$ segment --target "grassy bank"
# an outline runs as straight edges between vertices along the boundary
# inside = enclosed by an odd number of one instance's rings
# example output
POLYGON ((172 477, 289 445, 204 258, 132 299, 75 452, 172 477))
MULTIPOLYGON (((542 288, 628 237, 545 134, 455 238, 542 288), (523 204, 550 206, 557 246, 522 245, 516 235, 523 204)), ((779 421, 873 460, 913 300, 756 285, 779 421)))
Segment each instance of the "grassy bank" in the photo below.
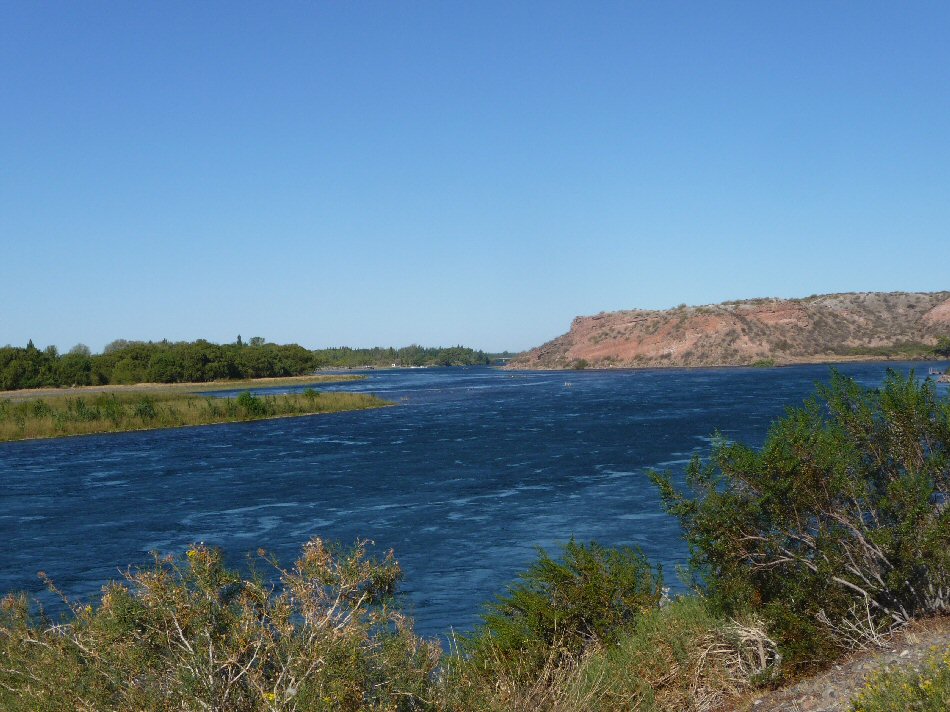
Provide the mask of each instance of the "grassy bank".
MULTIPOLYGON (((370 395, 336 392, 320 392, 310 389, 301 394, 271 395, 256 396, 247 391, 234 398, 207 397, 181 391, 174 387, 163 387, 143 391, 94 393, 72 396, 67 395, 28 399, 0 399, 0 442, 17 440, 214 424, 365 409, 385 406, 388 402, 370 395)), ((235 383, 226 386, 233 389, 235 383)))

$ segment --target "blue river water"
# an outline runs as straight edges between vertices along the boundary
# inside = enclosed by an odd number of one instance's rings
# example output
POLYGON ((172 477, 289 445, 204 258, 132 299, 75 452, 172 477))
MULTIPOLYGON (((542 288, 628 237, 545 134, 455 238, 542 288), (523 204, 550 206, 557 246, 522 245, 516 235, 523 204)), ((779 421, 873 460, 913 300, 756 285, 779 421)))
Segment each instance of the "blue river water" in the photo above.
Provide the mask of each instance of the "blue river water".
MULTIPOLYGON (((42 592, 36 573, 42 569, 70 596, 90 596, 128 565, 147 564, 151 551, 180 554, 196 540, 221 547, 236 567, 261 546, 289 564, 312 535, 350 543, 359 537, 373 539, 381 551, 393 547, 405 573, 404 605, 426 635, 472 628, 482 607, 534 559, 537 547, 552 549, 572 537, 610 545, 635 544, 664 566, 674 586, 674 569, 687 555, 676 522, 664 514, 646 472, 654 467, 681 473, 691 455, 707 453, 713 431, 755 446, 764 441, 770 422, 813 392, 815 382, 829 378, 827 365, 782 368, 549 372, 510 372, 479 368, 374 371, 365 381, 333 385, 332 389, 375 393, 400 405, 377 410, 227 425, 0 444, 0 591, 42 592)), ((879 385, 887 369, 926 371, 928 364, 864 363, 837 367, 866 385, 879 385)))

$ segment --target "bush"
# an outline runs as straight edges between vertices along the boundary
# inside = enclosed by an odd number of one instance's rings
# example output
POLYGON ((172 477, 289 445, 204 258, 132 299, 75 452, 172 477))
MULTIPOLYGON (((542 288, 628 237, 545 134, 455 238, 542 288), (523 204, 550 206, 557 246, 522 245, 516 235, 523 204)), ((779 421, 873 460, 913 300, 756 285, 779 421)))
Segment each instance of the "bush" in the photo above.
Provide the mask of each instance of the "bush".
POLYGON ((590 645, 580 653, 571 654, 555 647, 550 650, 544 668, 527 670, 515 657, 503 664, 496 655, 489 667, 480 669, 474 661, 450 657, 445 664, 448 671, 445 704, 451 710, 498 712, 545 710, 549 712, 614 712, 618 710, 669 711, 716 709, 761 681, 772 679, 780 663, 774 645, 754 619, 732 622, 714 614, 700 598, 694 596, 675 599, 666 605, 643 608, 630 623, 626 623, 610 645, 590 645))
POLYGON ((950 646, 941 653, 937 649, 921 670, 899 670, 879 673, 869 679, 864 689, 851 702, 852 712, 890 712, 908 710, 915 710, 921 712, 946 712, 950 707, 950 646))
POLYGON ((228 712, 299 710, 407 712, 496 710, 603 711, 708 709, 738 694, 777 667, 776 649, 753 618, 736 623, 715 615, 698 597, 680 598, 660 608, 661 584, 638 551, 569 544, 560 563, 544 555, 493 608, 518 620, 522 609, 539 612, 522 626, 506 624, 504 633, 490 621, 473 639, 473 649, 442 658, 439 643, 419 638, 393 604, 401 572, 390 551, 384 558, 371 558, 365 541, 349 549, 311 539, 293 569, 285 570, 261 552, 280 577, 274 586, 257 574, 245 579, 224 566, 219 551, 197 544, 180 559, 156 557, 154 566, 126 574, 124 582, 110 584, 92 606, 72 604, 60 624, 33 610, 26 596, 8 596, 0 601, 0 709, 16 712, 39 710, 127 710, 212 709, 228 712), (543 665, 531 667, 534 652, 542 653, 543 665))
POLYGON ((123 413, 122 408, 113 393, 108 396, 99 397, 105 418, 117 425, 121 420, 123 413))
POLYGON ((154 401, 147 396, 143 396, 139 402, 134 407, 134 415, 144 421, 149 421, 154 419, 157 415, 154 401))
POLYGON ((562 709, 610 712, 617 710, 668 710, 672 711, 721 709, 727 700, 734 698, 761 682, 769 681, 777 673, 780 662, 775 646, 755 619, 730 621, 717 616, 698 596, 679 597, 664 607, 645 612, 636 622, 632 630, 613 645, 585 659, 562 694, 562 709))
POLYGON ((50 416, 53 412, 48 403, 42 399, 38 399, 32 402, 31 408, 33 417, 40 418, 50 416))
POLYGON ((391 606, 401 572, 391 552, 381 560, 369 557, 365 541, 345 550, 311 539, 293 570, 277 568, 281 585, 276 589, 257 576, 245 580, 224 566, 219 552, 198 544, 181 560, 157 557, 153 568, 126 574, 126 582, 107 586, 97 606, 70 605, 68 618, 58 626, 41 613, 34 614, 25 596, 6 596, 0 608, 0 709, 15 711, 84 709, 113 710, 215 709, 223 712, 261 710, 419 710, 429 708, 440 651, 438 644, 417 638, 408 621, 391 606))
POLYGON ((881 390, 863 390, 857 383, 836 373, 803 408, 792 409, 773 425, 761 451, 719 439, 707 464, 695 458, 687 469, 688 493, 676 489, 670 476, 652 473, 669 511, 679 517, 691 549, 692 569, 701 589, 727 614, 747 609, 761 612, 779 638, 787 657, 799 664, 831 658, 842 648, 865 647, 882 641, 880 636, 916 617, 950 610, 950 409, 949 401, 937 399, 933 383, 889 372, 881 390))
POLYGON ((253 395, 248 391, 244 391, 236 399, 237 404, 244 412, 247 417, 258 417, 266 415, 267 409, 265 401, 261 398, 253 395))
POLYGON ((67 408, 70 413, 76 420, 83 421, 90 421, 98 419, 102 414, 97 407, 89 407, 81 396, 72 401, 67 400, 67 408))
POLYGON ((541 549, 538 560, 495 603, 489 604, 480 629, 463 644, 477 669, 511 672, 514 668, 531 678, 547 665, 558 663, 550 657, 578 656, 588 648, 613 644, 624 629, 628 629, 642 612, 657 607, 663 594, 661 570, 654 571, 643 553, 633 548, 608 549, 593 543, 586 545, 571 541, 563 548, 563 561, 556 561, 541 549))

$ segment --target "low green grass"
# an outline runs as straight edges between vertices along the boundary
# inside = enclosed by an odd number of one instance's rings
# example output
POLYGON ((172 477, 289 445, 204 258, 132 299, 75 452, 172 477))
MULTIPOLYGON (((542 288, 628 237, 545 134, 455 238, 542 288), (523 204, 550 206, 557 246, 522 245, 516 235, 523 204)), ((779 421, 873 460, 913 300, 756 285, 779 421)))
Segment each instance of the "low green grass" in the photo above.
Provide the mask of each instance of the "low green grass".
POLYGON ((6 441, 201 425, 358 410, 386 406, 388 402, 371 395, 337 392, 320 392, 310 389, 300 394, 272 395, 252 395, 248 390, 236 398, 211 397, 166 390, 139 392, 106 392, 80 396, 58 396, 22 400, 0 399, 0 442, 6 441))

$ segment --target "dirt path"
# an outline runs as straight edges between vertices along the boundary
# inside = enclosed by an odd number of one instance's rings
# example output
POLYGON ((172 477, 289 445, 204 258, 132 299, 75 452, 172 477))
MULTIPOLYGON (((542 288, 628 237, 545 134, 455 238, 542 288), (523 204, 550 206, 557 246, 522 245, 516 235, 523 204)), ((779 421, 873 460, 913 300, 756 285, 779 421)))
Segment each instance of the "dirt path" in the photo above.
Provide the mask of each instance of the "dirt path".
POLYGON ((860 690, 871 673, 884 669, 918 667, 931 655, 933 646, 943 649, 950 647, 950 617, 915 622, 905 630, 891 639, 887 650, 867 651, 854 654, 823 673, 785 688, 760 694, 744 700, 730 708, 736 712, 845 712, 850 709, 850 701, 860 690))

